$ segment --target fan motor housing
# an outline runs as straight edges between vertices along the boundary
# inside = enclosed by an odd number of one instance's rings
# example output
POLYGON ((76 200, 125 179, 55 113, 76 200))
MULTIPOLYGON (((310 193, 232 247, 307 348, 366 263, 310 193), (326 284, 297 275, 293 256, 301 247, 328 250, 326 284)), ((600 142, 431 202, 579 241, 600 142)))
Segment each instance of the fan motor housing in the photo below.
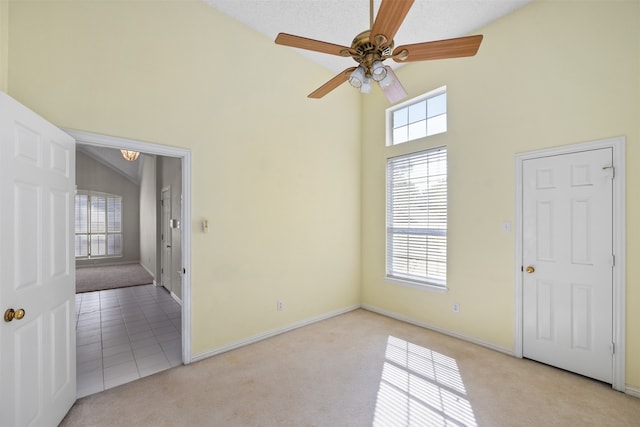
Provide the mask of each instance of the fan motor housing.
POLYGON ((376 44, 372 43, 370 39, 371 30, 365 30, 357 35, 353 40, 351 46, 358 54, 358 57, 353 57, 358 63, 362 63, 364 61, 371 63, 376 60, 382 61, 391 55, 391 50, 393 47, 393 41, 386 45, 382 44, 386 39, 382 43, 376 44))

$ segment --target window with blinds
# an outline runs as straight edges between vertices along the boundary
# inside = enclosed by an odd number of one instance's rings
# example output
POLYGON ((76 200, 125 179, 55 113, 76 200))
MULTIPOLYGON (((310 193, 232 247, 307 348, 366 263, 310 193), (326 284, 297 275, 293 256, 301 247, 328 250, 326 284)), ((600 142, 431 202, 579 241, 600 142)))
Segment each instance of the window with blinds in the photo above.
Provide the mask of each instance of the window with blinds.
POLYGON ((122 197, 111 194, 79 191, 75 198, 75 257, 80 258, 112 257, 122 255, 122 197))
POLYGON ((446 287, 447 233, 447 149, 442 147, 388 159, 387 166, 387 247, 386 268, 388 277, 421 284, 442 287, 446 287))

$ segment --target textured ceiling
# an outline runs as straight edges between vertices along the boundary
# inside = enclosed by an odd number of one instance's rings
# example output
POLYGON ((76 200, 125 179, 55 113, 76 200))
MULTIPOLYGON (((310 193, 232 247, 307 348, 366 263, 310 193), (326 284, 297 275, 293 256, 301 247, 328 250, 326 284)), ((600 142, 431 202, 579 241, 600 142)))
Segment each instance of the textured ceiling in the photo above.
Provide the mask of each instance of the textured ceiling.
MULTIPOLYGON (((349 46, 353 38, 359 33, 370 28, 369 0, 203 0, 204 2, 274 40, 279 32, 283 32, 342 45, 349 46)), ((531 2, 533 0, 416 0, 394 39, 396 46, 406 44, 445 39, 469 35, 491 22, 531 2)), ((353 65, 353 60, 347 58, 296 49, 303 55, 337 73, 353 65)), ((374 0, 374 17, 380 4, 380 0, 374 0)), ((395 68, 399 65, 391 61, 391 65, 395 68)))

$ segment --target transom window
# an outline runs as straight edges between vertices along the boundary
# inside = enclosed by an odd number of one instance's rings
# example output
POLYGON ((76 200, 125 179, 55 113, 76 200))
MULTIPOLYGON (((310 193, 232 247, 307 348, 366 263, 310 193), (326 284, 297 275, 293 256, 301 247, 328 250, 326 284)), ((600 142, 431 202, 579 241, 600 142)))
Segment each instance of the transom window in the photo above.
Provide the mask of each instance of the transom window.
POLYGON ((389 145, 394 145, 437 134, 447 132, 447 102, 446 87, 442 87, 418 98, 414 99, 388 110, 388 116, 391 126, 390 125, 389 145))
POLYGON ((387 240, 386 263, 387 277, 424 285, 430 285, 444 288, 446 284, 447 246, 447 149, 442 147, 387 159, 387 240))
POLYGON ((75 197, 75 258, 92 258, 122 256, 122 200, 121 196, 105 193, 78 191, 75 197))

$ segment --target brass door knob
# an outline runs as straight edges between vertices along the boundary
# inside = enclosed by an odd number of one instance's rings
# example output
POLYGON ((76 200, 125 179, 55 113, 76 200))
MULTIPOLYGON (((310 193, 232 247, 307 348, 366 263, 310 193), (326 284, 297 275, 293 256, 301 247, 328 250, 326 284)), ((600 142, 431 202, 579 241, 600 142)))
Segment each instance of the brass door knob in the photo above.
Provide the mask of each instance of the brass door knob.
POLYGON ((525 270, 527 273, 531 274, 535 272, 535 268, 532 266, 527 266, 525 270))
POLYGON ((6 310, 4 314, 4 318, 5 322, 11 322, 14 318, 17 320, 21 320, 25 315, 25 311, 26 310, 22 309, 15 310, 11 308, 6 310))

